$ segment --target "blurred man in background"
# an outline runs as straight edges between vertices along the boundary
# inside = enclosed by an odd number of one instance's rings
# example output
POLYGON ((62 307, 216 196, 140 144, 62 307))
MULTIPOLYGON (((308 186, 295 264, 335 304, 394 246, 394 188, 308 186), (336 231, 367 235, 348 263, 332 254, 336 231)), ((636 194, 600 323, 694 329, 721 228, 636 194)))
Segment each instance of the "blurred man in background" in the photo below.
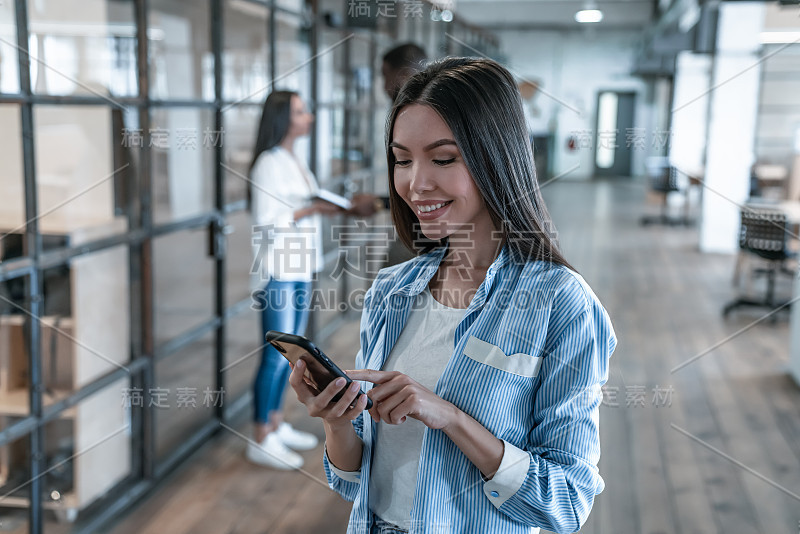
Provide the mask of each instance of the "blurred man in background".
MULTIPOLYGON (((394 102, 400 89, 409 77, 422 70, 427 60, 427 56, 424 50, 416 44, 410 43, 405 43, 392 48, 383 55, 381 71, 384 82, 384 89, 388 97, 394 102)), ((352 200, 352 207, 349 213, 360 216, 371 216, 389 207, 389 196, 381 197, 371 194, 364 193, 355 195, 352 200)), ((390 265, 396 263, 393 259, 398 257, 396 248, 403 246, 395 242, 390 248, 390 265)))

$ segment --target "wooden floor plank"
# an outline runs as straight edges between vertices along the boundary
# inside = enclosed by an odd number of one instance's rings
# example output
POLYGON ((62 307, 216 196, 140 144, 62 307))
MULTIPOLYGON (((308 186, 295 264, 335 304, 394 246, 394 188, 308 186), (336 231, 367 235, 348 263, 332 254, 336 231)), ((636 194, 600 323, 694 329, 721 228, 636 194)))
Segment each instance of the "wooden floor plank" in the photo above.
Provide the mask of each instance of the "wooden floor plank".
MULTIPOLYGON (((672 369, 757 320, 758 313, 736 312, 726 321, 720 315, 723 305, 737 294, 731 283, 734 255, 699 254, 697 228, 639 227, 644 187, 641 183, 610 180, 592 183, 557 182, 543 189, 565 254, 609 310, 620 343, 613 357, 607 387, 617 387, 617 407, 601 407, 601 470, 606 486, 582 532, 588 534, 679 534, 796 533, 800 519, 800 503, 676 429, 677 428, 734 458, 790 490, 800 494, 800 388, 787 376, 788 327, 784 317, 775 325, 756 325, 674 373, 672 369), (653 405, 654 387, 673 387, 671 406, 653 405), (647 392, 645 406, 626 406, 626 392, 640 386, 647 392)), ((301 474, 279 472, 253 467, 243 459, 244 440, 224 431, 165 481, 159 490, 118 522, 111 534, 178 532, 238 534, 344 532, 350 505, 331 491, 301 474)), ((358 324, 354 321, 322 347, 343 367, 352 367, 358 343, 358 324)), ((286 417, 299 427, 322 435, 320 427, 291 396, 287 396, 286 417)), ((320 449, 304 454, 309 472, 321 475, 320 449)), ((248 421, 239 421, 235 430, 247 436, 250 431, 248 421)), ((780 293, 791 289, 785 281, 778 285, 780 293)), ((759 290, 759 280, 753 280, 753 290, 759 290)))

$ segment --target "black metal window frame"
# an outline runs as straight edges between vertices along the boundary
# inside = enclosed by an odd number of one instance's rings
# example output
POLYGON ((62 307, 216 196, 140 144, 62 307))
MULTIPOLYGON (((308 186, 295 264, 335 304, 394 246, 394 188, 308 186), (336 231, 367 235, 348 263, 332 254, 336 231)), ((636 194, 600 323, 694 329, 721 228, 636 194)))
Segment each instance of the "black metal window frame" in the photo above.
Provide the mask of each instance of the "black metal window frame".
MULTIPOLYGON (((145 406, 149 405, 147 393, 156 382, 155 365, 213 331, 214 335, 215 388, 225 388, 226 324, 232 318, 249 311, 249 297, 226 307, 226 216, 248 210, 245 200, 225 201, 222 144, 215 144, 214 163, 213 209, 199 215, 165 224, 154 224, 150 144, 145 138, 135 180, 131 180, 127 210, 128 232, 73 246, 44 251, 38 223, 37 182, 34 134, 34 107, 42 105, 112 107, 108 99, 88 96, 59 96, 35 93, 31 85, 31 61, 27 53, 30 33, 27 0, 14 0, 17 35, 19 94, 0 94, 0 104, 16 104, 20 108, 25 209, 24 256, 0 263, 0 282, 27 277, 26 302, 28 315, 36 320, 43 312, 43 271, 53 267, 64 266, 77 257, 121 246, 128 246, 131 343, 131 355, 126 367, 108 373, 53 404, 44 406, 40 347, 41 325, 32 319, 27 334, 29 345, 29 414, 0 431, 0 447, 28 436, 30 453, 29 473, 30 481, 29 533, 40 534, 44 531, 41 477, 44 473, 44 426, 87 398, 123 378, 130 378, 132 386, 145 391, 145 406), (213 317, 158 346, 154 341, 153 239, 178 232, 207 229, 214 266, 213 317)), ((131 473, 110 492, 90 507, 88 518, 81 517, 72 532, 95 531, 156 486, 159 481, 228 421, 240 414, 250 401, 246 394, 235 402, 215 408, 215 416, 159 462, 155 453, 155 415, 151 406, 131 411, 131 473)), ((224 0, 207 0, 210 11, 210 38, 214 64, 214 100, 150 98, 148 35, 149 0, 129 0, 134 11, 138 97, 115 97, 113 101, 137 110, 140 131, 149 132, 152 109, 188 107, 213 111, 215 131, 223 128, 223 109, 234 102, 223 100, 224 0)), ((273 84, 276 78, 277 50, 276 13, 295 18, 301 26, 311 16, 314 23, 310 28, 311 74, 310 101, 318 103, 318 29, 322 23, 316 0, 304 0, 305 11, 299 12, 282 7, 277 0, 244 0, 268 8, 266 36, 270 46, 269 78, 273 84)), ((458 25, 475 35, 476 45, 497 53, 497 40, 478 29, 454 20, 451 29, 458 25)), ((366 110, 349 102, 324 105, 342 108, 347 133, 351 114, 374 111, 374 90, 366 110)), ((356 30, 370 42, 371 80, 376 80, 377 31, 356 30)), ((364 170, 351 172, 345 156, 343 174, 334 177, 344 190, 352 180, 363 180, 364 170)), ((370 120, 368 151, 369 170, 374 170, 376 145, 373 141, 376 133, 370 120)), ((459 50, 455 42, 446 40, 442 31, 439 55, 459 50)), ((318 131, 311 136, 311 169, 316 170, 316 147, 318 131)), ((345 42, 345 72, 350 68, 350 45, 345 42)), ((327 326, 320 335, 334 331, 339 321, 327 326)), ((349 135, 344 135, 344 154, 349 150, 349 135)), ((345 292, 347 280, 342 278, 339 289, 345 292)), ((350 76, 344 78, 349 89, 350 76)))

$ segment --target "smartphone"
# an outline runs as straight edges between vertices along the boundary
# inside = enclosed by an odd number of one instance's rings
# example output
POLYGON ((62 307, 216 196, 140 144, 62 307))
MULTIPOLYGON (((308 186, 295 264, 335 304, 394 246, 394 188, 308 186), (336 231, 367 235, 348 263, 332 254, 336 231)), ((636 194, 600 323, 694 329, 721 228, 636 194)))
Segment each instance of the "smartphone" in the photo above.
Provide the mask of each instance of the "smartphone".
MULTIPOLYGON (((343 376, 347 381, 346 388, 352 383, 351 379, 317 347, 307 338, 301 336, 275 331, 268 331, 265 336, 267 341, 290 362, 294 365, 301 359, 305 362, 306 366, 305 378, 320 392, 336 379, 343 376)), ((337 401, 343 396, 345 389, 334 397, 332 401, 337 401)), ((366 409, 372 408, 372 399, 367 399, 366 409)), ((364 395, 363 390, 359 395, 364 395)))

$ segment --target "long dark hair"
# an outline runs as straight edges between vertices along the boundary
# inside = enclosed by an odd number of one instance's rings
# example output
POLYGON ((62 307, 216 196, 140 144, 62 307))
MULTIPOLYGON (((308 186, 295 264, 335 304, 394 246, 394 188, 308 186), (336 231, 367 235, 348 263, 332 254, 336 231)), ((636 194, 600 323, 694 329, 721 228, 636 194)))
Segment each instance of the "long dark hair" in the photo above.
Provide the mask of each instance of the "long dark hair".
MULTIPOLYGON (((247 174, 252 175, 252 170, 261 154, 277 146, 285 137, 289 130, 291 119, 291 100, 293 96, 298 96, 297 92, 281 90, 271 92, 264 104, 252 160, 247 174)), ((252 206, 252 183, 248 188, 248 205, 252 206)))
POLYGON ((403 107, 413 104, 426 105, 436 111, 450 129, 468 170, 482 196, 495 226, 500 232, 517 260, 544 260, 573 269, 558 249, 554 226, 541 195, 535 171, 532 148, 529 142, 519 91, 511 74, 497 62, 486 59, 460 58, 446 58, 431 63, 422 71, 409 78, 401 90, 388 116, 386 126, 386 147, 390 185, 390 203, 392 218, 401 241, 413 252, 420 253, 446 244, 446 238, 439 241, 428 240, 421 233, 417 216, 395 190, 394 183, 395 156, 390 147, 395 121, 403 107))

